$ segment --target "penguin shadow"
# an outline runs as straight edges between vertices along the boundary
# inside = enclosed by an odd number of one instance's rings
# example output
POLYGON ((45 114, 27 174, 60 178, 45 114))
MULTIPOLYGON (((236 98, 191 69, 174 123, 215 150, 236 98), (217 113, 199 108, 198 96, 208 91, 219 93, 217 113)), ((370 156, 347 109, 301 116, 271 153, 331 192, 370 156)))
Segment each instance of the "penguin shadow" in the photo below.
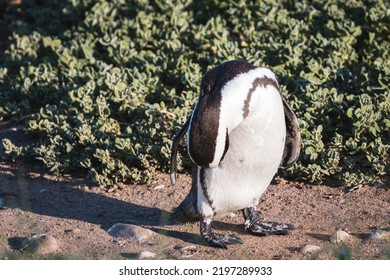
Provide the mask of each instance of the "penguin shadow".
MULTIPOLYGON (((146 206, 108 196, 103 193, 99 193, 88 191, 89 187, 96 187, 87 181, 82 179, 57 182, 41 178, 31 179, 27 179, 25 175, 26 171, 22 165, 15 169, 6 168, 0 165, 0 193, 1 209, 11 208, 46 216, 72 220, 77 220, 97 225, 101 228, 106 231, 117 223, 122 223, 135 225, 151 229, 157 233, 192 243, 201 243, 199 234, 184 233, 173 229, 163 229, 167 226, 176 224, 170 221, 171 212, 155 207, 146 206)), ((20 216, 18 223, 22 225, 28 223, 31 230, 31 235, 41 233, 42 229, 39 221, 26 217, 20 216)), ((9 241, 12 245, 18 243, 19 239, 13 236, 9 241)))
MULTIPOLYGON (((203 241, 200 234, 191 233, 172 230, 157 227, 149 228, 159 234, 181 240, 191 244, 198 245, 206 247, 210 247, 210 245, 203 241)), ((236 225, 218 221, 212 221, 213 229, 217 231, 218 234, 228 234, 228 236, 231 232, 235 232, 240 235, 247 234, 244 230, 244 225, 236 225)), ((169 225, 175 225, 178 223, 172 223, 169 225)), ((241 244, 238 242, 237 243, 233 243, 230 245, 237 244, 241 244)), ((198 222, 196 222, 197 228, 199 227, 198 222)))
MULTIPOLYGON (((209 244, 205 243, 201 237, 200 233, 183 232, 175 230, 160 227, 161 225, 148 228, 155 232, 162 235, 182 240, 188 243, 209 247, 209 244)), ((243 224, 234 224, 216 220, 212 221, 213 229, 222 234, 233 232, 240 234, 246 234, 245 228, 243 224)), ((169 226, 175 226, 189 224, 193 224, 199 232, 199 222, 197 219, 187 220, 181 217, 181 219, 177 219, 176 211, 169 213, 169 221, 164 225, 169 226)))
POLYGON ((236 232, 242 234, 246 234, 245 228, 243 223, 241 224, 236 224, 228 223, 220 221, 213 221, 212 224, 214 229, 220 231, 225 231, 236 232))
POLYGON ((165 236, 181 240, 187 243, 192 243, 190 244, 206 246, 208 245, 202 241, 200 234, 196 234, 192 233, 178 231, 170 229, 163 228, 156 226, 157 227, 148 228, 150 229, 156 233, 165 236))

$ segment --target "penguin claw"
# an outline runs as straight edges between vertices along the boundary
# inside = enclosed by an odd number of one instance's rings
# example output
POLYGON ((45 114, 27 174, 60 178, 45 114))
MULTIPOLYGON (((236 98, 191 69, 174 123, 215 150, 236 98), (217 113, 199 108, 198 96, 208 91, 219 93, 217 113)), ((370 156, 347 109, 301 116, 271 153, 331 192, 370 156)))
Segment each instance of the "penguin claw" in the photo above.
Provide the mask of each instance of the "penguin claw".
POLYGON ((256 221, 256 222, 252 224, 248 227, 246 229, 253 234, 261 236, 274 235, 286 235, 290 232, 289 231, 294 229, 294 226, 290 224, 285 223, 273 222, 264 222, 256 221))
POLYGON ((244 242, 238 234, 230 234, 232 235, 228 235, 229 239, 233 243, 243 244, 244 242))

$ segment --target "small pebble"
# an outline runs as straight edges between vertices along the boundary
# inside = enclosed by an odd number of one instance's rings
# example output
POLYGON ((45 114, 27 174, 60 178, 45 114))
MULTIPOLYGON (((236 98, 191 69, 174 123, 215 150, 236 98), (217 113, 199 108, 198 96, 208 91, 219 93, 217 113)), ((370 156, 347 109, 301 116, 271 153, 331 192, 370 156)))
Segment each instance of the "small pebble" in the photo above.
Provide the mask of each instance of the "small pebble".
POLYGON ((156 190, 160 190, 166 187, 165 186, 164 184, 160 184, 156 186, 152 189, 156 190))
POLYGON ((337 230, 330 238, 330 242, 335 243, 339 243, 347 241, 350 237, 350 234, 342 230, 337 230))
POLYGON ((302 246, 301 253, 306 254, 311 254, 319 251, 323 249, 322 248, 318 246, 314 245, 312 245, 308 244, 303 247, 302 246))
POLYGON ((140 254, 139 252, 138 259, 151 259, 156 257, 156 254, 152 252, 148 251, 142 251, 140 254))
POLYGON ((41 254, 48 254, 56 252, 58 250, 58 246, 57 241, 52 235, 42 234, 37 234, 39 235, 35 235, 28 237, 24 238, 21 240, 20 247, 19 249, 25 251, 25 252, 41 254))
POLYGON ((177 250, 182 254, 181 257, 186 258, 192 257, 194 255, 198 253, 198 249, 197 247, 193 245, 188 245, 190 246, 176 246, 175 249, 177 250))
POLYGON ((382 230, 379 230, 377 229, 373 231, 367 239, 368 240, 377 240, 382 239, 388 236, 390 236, 390 232, 382 230))
POLYGON ((118 223, 114 225, 107 231, 114 237, 128 238, 132 240, 139 241, 144 241, 156 234, 152 231, 148 229, 138 226, 130 224, 118 223))
POLYGON ((78 228, 74 228, 76 229, 65 230, 65 233, 77 235, 80 234, 81 230, 78 228))

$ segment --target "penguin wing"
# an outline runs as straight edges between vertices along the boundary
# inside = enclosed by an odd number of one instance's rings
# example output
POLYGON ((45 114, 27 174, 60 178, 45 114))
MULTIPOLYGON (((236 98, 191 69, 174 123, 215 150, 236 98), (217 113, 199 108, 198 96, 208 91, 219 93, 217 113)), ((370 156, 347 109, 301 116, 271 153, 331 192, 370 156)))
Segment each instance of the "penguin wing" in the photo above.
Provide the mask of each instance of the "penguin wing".
POLYGON ((281 164, 283 166, 288 166, 294 163, 298 159, 300 151, 301 141, 301 135, 297 118, 295 114, 284 99, 282 97, 284 110, 286 126, 286 137, 284 150, 282 159, 281 164))
POLYGON ((190 120, 189 118, 180 130, 175 136, 172 143, 171 153, 170 164, 170 180, 172 185, 175 185, 176 181, 177 165, 177 153, 180 140, 181 140, 186 133, 189 125, 190 120))

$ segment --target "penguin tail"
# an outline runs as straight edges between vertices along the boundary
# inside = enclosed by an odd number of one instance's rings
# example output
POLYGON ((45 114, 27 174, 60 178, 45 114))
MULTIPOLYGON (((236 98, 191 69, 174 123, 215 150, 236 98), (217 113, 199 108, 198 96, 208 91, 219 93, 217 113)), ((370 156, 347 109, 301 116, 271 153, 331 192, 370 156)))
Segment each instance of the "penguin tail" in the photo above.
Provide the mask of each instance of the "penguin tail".
POLYGON ((178 223, 195 222, 199 220, 199 216, 198 214, 195 206, 196 204, 193 200, 189 194, 178 207, 174 209, 174 210, 170 217, 170 221, 174 223, 178 223))

